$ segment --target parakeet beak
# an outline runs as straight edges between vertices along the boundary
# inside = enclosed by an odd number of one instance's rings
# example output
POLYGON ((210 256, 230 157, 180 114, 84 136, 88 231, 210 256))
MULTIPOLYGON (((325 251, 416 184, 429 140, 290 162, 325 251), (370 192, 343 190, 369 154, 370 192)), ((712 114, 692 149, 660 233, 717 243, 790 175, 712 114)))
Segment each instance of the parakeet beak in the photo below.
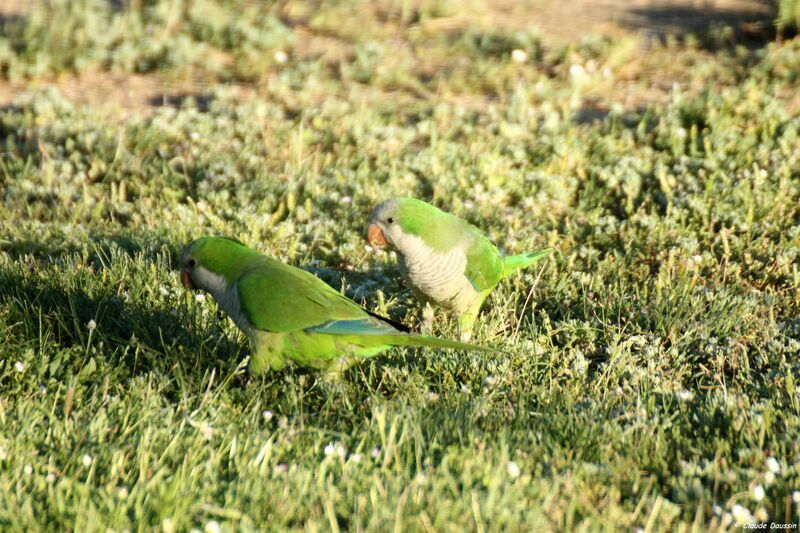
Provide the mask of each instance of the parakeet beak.
POLYGON ((180 275, 182 284, 186 288, 191 290, 197 288, 192 281, 188 271, 182 270, 180 275))
POLYGON ((373 223, 368 225, 367 232, 367 239, 370 244, 374 247, 378 248, 383 247, 387 245, 387 241, 383 232, 380 227, 373 223))

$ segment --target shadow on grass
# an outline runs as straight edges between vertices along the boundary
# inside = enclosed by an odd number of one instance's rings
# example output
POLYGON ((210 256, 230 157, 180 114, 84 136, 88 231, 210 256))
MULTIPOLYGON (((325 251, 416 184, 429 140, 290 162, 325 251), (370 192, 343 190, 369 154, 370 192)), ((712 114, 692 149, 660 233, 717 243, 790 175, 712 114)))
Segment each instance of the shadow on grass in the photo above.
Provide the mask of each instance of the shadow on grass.
POLYGON ((693 34, 704 48, 714 50, 734 45, 744 45, 751 48, 760 48, 776 36, 776 28, 774 22, 776 15, 775 5, 751 3, 749 9, 742 6, 718 7, 709 2, 698 5, 677 4, 673 2, 654 2, 641 6, 633 6, 624 10, 621 21, 626 27, 643 31, 653 39, 664 40, 669 34, 680 38, 693 34))
POLYGON ((198 329, 197 320, 191 320, 188 307, 168 308, 162 304, 153 307, 122 297, 102 288, 93 296, 79 286, 65 287, 45 279, 42 275, 0 271, 0 306, 7 309, 7 322, 12 336, 19 338, 19 344, 36 347, 43 354, 52 354, 53 359, 46 362, 49 366, 49 378, 61 379, 70 375, 70 369, 77 373, 88 356, 103 358, 103 362, 128 377, 153 371, 170 375, 179 366, 185 373, 194 372, 201 376, 211 367, 234 367, 246 354, 246 344, 231 339, 218 324, 198 329))

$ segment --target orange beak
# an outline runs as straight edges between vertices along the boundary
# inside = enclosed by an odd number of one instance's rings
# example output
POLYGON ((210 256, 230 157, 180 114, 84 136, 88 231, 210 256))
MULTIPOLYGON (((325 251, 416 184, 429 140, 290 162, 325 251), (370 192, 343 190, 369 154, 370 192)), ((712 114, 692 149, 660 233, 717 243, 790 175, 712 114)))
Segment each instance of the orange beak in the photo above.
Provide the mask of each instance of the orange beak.
POLYGON ((196 288, 191 279, 188 272, 184 270, 182 270, 180 275, 181 281, 184 287, 188 289, 192 289, 196 288))
POLYGON ((370 244, 374 247, 383 247, 387 245, 387 241, 383 232, 376 224, 372 223, 368 225, 367 232, 367 239, 370 244))

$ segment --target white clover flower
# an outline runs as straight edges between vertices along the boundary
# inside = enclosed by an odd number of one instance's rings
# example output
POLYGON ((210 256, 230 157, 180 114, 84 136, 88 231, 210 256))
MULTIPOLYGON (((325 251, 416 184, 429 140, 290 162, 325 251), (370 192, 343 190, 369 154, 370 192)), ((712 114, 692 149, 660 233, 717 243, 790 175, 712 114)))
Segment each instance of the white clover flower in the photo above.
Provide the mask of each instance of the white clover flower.
POLYGON ((221 533, 221 528, 220 523, 214 520, 211 520, 205 524, 204 531, 206 533, 221 533))
POLYGON ((749 510, 740 504, 735 504, 731 510, 732 517, 738 525, 742 525, 753 521, 754 518, 749 510))
POLYGON ((513 461, 509 461, 507 465, 507 471, 509 476, 513 478, 518 478, 521 474, 521 470, 519 466, 514 462, 513 461))
POLYGON ((33 469, 32 465, 28 464, 26 464, 23 469, 25 474, 29 476, 33 474, 33 469))
POLYGON ((761 501, 764 499, 765 495, 765 491, 763 487, 759 484, 760 485, 755 485, 752 490, 752 496, 755 501, 761 501))
POLYGON ((779 473, 781 469, 779 461, 773 457, 768 457, 765 462, 767 469, 771 472, 775 474, 779 473))
POLYGON ((92 319, 87 323, 87 327, 90 332, 94 331, 97 327, 96 321, 93 319, 92 319))
POLYGON ((587 74, 583 66, 579 64, 572 64, 569 69, 569 74, 574 78, 578 78, 583 77, 587 74))
POLYGON ((528 56, 527 52, 521 49, 514 49, 511 54, 512 60, 517 63, 524 63, 528 61, 528 56))
POLYGON ((324 450, 324 454, 327 456, 337 455, 342 458, 344 458, 346 454, 346 450, 342 444, 338 442, 334 443, 335 442, 330 442, 325 446, 324 450))
POLYGON ((82 458, 82 464, 87 468, 91 466, 93 462, 93 458, 92 456, 88 454, 84 454, 82 458))
POLYGON ((276 50, 273 55, 273 59, 279 64, 283 64, 287 62, 289 58, 288 54, 285 51, 281 50, 276 50))
POLYGON ((175 533, 176 527, 174 521, 170 518, 164 518, 161 524, 161 528, 163 533, 175 533))
POLYGON ((22 373, 24 372, 26 367, 24 362, 20 361, 17 361, 14 366, 17 372, 22 373))
POLYGON ((266 410, 262 412, 262 416, 264 420, 264 421, 268 422, 272 420, 273 416, 273 412, 269 410, 266 410))

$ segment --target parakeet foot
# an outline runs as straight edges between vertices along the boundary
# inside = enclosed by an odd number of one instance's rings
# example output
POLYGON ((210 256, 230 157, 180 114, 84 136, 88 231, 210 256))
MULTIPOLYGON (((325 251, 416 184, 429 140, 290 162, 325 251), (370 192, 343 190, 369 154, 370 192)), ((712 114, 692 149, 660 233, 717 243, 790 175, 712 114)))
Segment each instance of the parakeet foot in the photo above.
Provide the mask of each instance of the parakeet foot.
POLYGON ((426 303, 425 307, 422 314, 422 320, 420 323, 420 332, 424 334, 432 334, 434 316, 435 312, 433 307, 430 303, 426 303))

